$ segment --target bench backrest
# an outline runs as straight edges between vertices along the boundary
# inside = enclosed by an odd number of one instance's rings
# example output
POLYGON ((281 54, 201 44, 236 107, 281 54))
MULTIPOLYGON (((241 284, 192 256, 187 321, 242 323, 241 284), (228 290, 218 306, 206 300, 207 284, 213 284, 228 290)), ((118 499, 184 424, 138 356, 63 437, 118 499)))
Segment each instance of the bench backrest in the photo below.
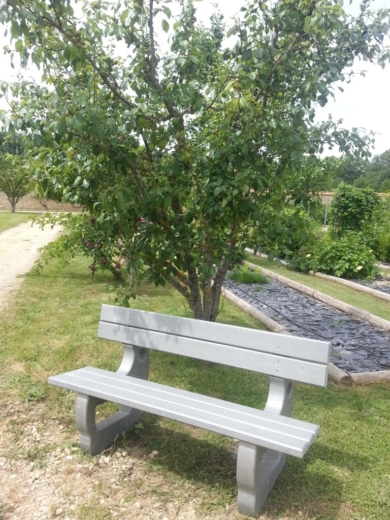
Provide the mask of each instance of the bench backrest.
POLYGON ((103 339, 116 341, 126 345, 132 345, 155 350, 162 351, 249 370, 273 376, 320 386, 327 386, 330 343, 326 342, 251 329, 137 310, 107 305, 103 305, 99 324, 98 337, 103 339))

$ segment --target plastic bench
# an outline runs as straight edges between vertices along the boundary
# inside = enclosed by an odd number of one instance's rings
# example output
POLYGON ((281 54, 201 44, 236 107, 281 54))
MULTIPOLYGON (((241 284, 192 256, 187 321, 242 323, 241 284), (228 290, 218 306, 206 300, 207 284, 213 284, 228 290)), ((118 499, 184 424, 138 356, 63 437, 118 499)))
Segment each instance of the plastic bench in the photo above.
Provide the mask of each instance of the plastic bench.
POLYGON ((103 305, 98 331, 99 338, 123 343, 123 360, 117 372, 88 367, 51 377, 48 383, 77 392, 76 421, 80 436, 80 445, 83 450, 94 455, 105 449, 140 420, 141 411, 148 412, 222 434, 239 440, 237 459, 238 508, 240 513, 256 517, 264 504, 275 481, 285 465, 287 454, 302 458, 318 434, 319 426, 292 418, 293 388, 294 381, 325 387, 327 385, 330 344, 326 342, 225 325, 107 305, 103 305), (249 370, 271 376, 268 399, 264 411, 148 381, 149 369, 149 353, 152 349, 249 370), (96 424, 95 408, 107 400, 120 405, 119 412, 96 424))

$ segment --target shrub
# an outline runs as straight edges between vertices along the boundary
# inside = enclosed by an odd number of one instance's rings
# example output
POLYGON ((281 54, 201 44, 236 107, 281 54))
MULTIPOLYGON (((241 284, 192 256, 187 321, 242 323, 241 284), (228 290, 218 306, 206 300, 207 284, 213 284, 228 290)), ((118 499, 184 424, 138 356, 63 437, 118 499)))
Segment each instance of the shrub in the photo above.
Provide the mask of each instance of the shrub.
POLYGON ((371 222, 364 227, 364 235, 368 246, 373 250, 376 257, 380 260, 386 262, 390 262, 390 196, 384 198, 373 214, 371 222))
POLYGON ((369 279, 375 277, 379 272, 373 251, 365 245, 364 237, 358 233, 350 233, 335 241, 324 240, 320 242, 313 255, 313 270, 333 275, 339 277, 361 279, 369 279))
POLYGON ((309 248, 316 243, 322 234, 321 227, 315 220, 307 216, 306 210, 301 206, 293 206, 287 205, 281 208, 277 208, 269 207, 265 209, 264 219, 268 222, 266 230, 262 229, 258 229, 254 230, 252 237, 254 245, 254 249, 264 251, 280 258, 288 258, 297 254, 304 247, 309 248))
POLYGON ((288 262, 288 268, 295 271, 300 272, 307 273, 313 269, 313 253, 308 251, 304 248, 296 254, 291 257, 288 262))
POLYGON ((370 222, 374 212, 380 205, 380 198, 374 191, 368 188, 360 189, 341 182, 335 193, 334 197, 330 206, 329 219, 330 230, 335 237, 340 237, 346 233, 352 231, 362 231, 365 225, 370 222))
POLYGON ((377 256, 381 261, 386 262, 390 262, 390 232, 386 233, 381 233, 378 238, 378 243, 377 256))
POLYGON ((264 284, 269 283, 269 279, 261 273, 259 269, 253 270, 249 269, 248 266, 243 266, 233 270, 229 275, 229 278, 240 283, 255 284, 253 283, 260 284, 264 284))
MULTIPOLYGON (((78 253, 82 253, 86 257, 92 258, 92 262, 88 267, 92 277, 97 269, 110 270, 116 279, 121 279, 121 267, 125 262, 124 251, 124 247, 120 240, 111 238, 110 230, 101 226, 94 216, 86 213, 82 214, 74 214, 68 213, 55 215, 51 214, 46 214, 35 219, 35 222, 42 227, 46 225, 63 225, 66 229, 66 234, 62 235, 55 241, 42 248, 40 258, 36 263, 33 272, 38 272, 53 258, 59 258, 63 266, 67 265, 78 253)), ((113 236, 118 236, 112 233, 113 236)))

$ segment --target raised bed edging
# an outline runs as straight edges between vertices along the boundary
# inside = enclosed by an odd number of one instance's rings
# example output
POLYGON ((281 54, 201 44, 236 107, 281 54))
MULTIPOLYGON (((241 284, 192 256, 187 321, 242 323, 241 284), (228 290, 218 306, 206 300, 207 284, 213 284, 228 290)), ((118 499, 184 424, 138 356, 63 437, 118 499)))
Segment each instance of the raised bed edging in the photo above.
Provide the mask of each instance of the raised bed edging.
POLYGON ((368 312, 343 302, 314 289, 308 287, 298 282, 289 279, 283 276, 249 262, 245 263, 253 269, 260 269, 265 275, 278 281, 285 285, 305 294, 326 304, 334 307, 363 321, 365 321, 385 331, 390 331, 390 321, 383 319, 368 312))

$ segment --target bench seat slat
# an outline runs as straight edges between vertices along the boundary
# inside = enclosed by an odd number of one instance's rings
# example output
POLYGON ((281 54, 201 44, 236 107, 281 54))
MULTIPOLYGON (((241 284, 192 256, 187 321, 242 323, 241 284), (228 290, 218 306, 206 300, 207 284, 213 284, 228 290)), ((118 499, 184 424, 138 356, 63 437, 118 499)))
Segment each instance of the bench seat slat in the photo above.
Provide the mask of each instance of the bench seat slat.
POLYGON ((330 349, 324 348, 326 342, 312 339, 290 336, 263 331, 216 323, 205 322, 193 319, 136 310, 109 305, 102 305, 100 321, 126 326, 130 325, 137 328, 168 333, 173 335, 230 345, 253 350, 325 364, 329 363, 330 349))
POLYGON ((49 383, 81 393, 153 413, 213 431, 254 444, 299 457, 304 455, 318 433, 319 427, 311 424, 240 405, 166 386, 145 380, 137 379, 95 368, 88 367, 49 378, 49 383))
POLYGON ((328 375, 328 365, 305 361, 306 360, 288 358, 283 356, 246 349, 217 342, 209 342, 186 337, 179 337, 174 335, 104 322, 99 322, 98 337, 146 348, 190 357, 262 373, 273 376, 326 387, 328 375))

